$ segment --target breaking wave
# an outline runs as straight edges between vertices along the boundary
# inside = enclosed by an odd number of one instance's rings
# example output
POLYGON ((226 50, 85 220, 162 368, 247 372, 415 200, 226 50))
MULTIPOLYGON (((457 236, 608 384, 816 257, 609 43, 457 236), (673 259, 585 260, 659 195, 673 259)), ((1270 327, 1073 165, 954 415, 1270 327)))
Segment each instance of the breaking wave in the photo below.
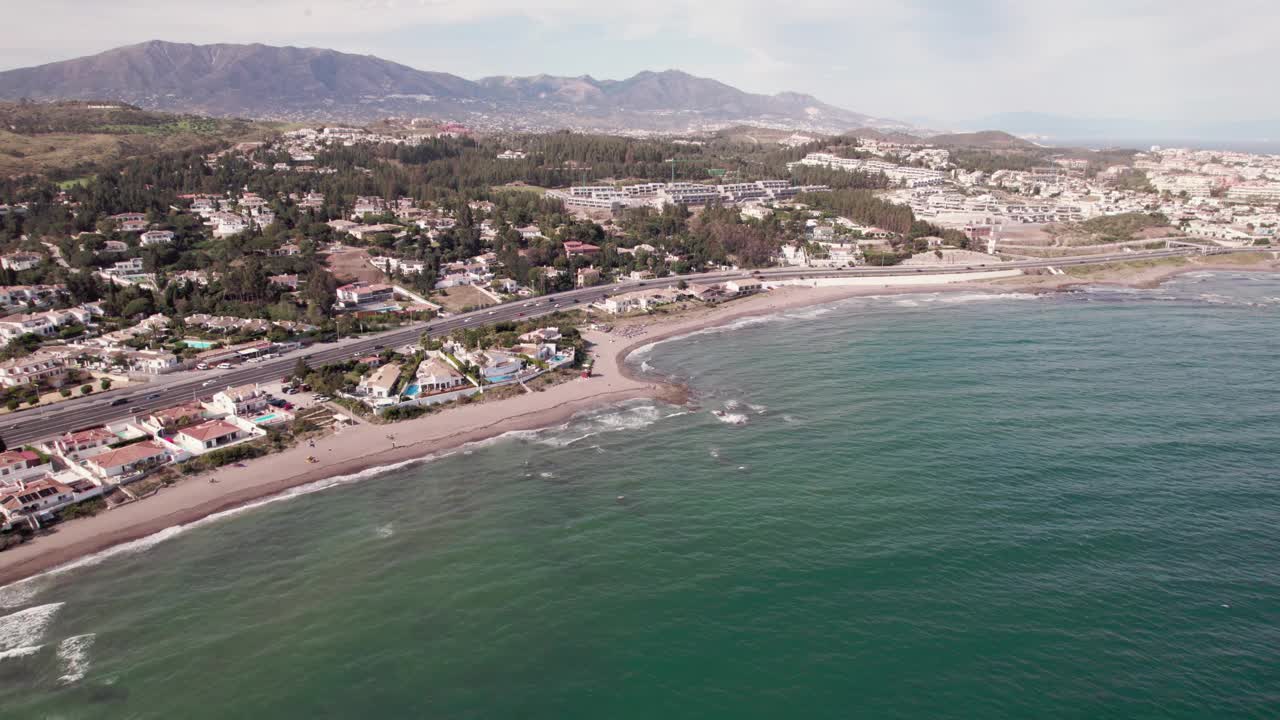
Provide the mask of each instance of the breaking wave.
POLYGON ((64 603, 56 602, 28 608, 0 617, 0 653, 4 653, 6 657, 17 657, 34 653, 42 645, 46 629, 64 603))
POLYGON ((90 633, 64 639, 58 646, 57 655, 61 665, 63 674, 59 677, 59 681, 65 684, 70 684, 80 681, 87 673, 90 666, 89 651, 96 639, 96 634, 90 633))

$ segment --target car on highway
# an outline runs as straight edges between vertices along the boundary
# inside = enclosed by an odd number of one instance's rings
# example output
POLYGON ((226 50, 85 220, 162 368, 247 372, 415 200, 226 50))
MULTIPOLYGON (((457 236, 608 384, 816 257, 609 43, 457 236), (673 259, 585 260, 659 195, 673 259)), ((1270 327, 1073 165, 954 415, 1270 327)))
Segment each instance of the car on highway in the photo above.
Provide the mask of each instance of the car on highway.
POLYGON ((196 365, 196 369, 199 370, 205 370, 209 369, 209 365, 207 363, 201 362, 196 365))
POLYGON ((225 362, 217 364, 217 368, 221 370, 228 370, 232 367, 230 363, 225 362))
POLYGON ((206 387, 210 385, 215 381, 213 380, 209 380, 204 382, 203 382, 201 386, 206 387))
POLYGON ((127 403, 129 399, 127 398, 118 398, 111 401, 110 406, 118 406, 123 405, 127 403))

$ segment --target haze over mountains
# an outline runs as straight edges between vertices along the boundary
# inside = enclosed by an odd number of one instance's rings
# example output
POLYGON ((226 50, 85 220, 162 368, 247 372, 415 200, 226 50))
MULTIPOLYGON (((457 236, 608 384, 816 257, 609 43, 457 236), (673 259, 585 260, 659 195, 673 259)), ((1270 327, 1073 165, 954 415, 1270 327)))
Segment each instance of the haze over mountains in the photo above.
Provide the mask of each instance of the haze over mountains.
POLYGON ((865 126, 889 130, 910 129, 908 124, 873 117, 826 104, 811 96, 792 92, 767 95, 748 93, 715 80, 696 77, 680 71, 643 72, 624 80, 600 80, 590 77, 492 77, 474 81, 446 73, 423 71, 374 57, 322 49, 229 44, 199 45, 152 41, 71 60, 0 72, 0 99, 90 99, 123 101, 148 109, 270 119, 360 121, 392 116, 445 118, 482 126, 546 129, 556 128, 674 130, 695 129, 717 124, 749 122, 832 133, 865 126))

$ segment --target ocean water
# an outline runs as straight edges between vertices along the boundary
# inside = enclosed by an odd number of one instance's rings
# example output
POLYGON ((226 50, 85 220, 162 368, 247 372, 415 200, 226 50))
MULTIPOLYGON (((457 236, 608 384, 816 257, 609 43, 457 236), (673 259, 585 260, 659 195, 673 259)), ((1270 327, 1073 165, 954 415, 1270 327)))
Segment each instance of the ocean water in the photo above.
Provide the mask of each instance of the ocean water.
POLYGON ((1219 273, 1188 275, 1155 290, 1094 290, 1046 297, 946 293, 855 300, 758 319, 656 345, 634 359, 650 372, 683 378, 695 392, 689 408, 637 402, 580 416, 563 427, 512 435, 448 455, 259 505, 0 591, 0 718, 1033 718, 1275 718, 1280 703, 1280 276, 1219 273))

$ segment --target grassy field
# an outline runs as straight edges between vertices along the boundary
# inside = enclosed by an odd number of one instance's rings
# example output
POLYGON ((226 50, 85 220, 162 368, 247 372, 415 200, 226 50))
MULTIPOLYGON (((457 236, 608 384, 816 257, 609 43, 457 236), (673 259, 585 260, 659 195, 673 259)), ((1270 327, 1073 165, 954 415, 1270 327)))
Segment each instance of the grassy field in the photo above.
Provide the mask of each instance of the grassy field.
POLYGON ((279 128, 274 124, 154 113, 126 106, 115 109, 91 107, 81 103, 0 103, 0 164, 0 176, 42 174, 71 185, 90 176, 97 167, 133 157, 218 144, 268 138, 279 128))
POLYGON ((438 293, 430 299, 451 312, 459 312, 468 308, 484 307, 495 304, 492 298, 472 286, 458 286, 447 289, 447 294, 438 293))

